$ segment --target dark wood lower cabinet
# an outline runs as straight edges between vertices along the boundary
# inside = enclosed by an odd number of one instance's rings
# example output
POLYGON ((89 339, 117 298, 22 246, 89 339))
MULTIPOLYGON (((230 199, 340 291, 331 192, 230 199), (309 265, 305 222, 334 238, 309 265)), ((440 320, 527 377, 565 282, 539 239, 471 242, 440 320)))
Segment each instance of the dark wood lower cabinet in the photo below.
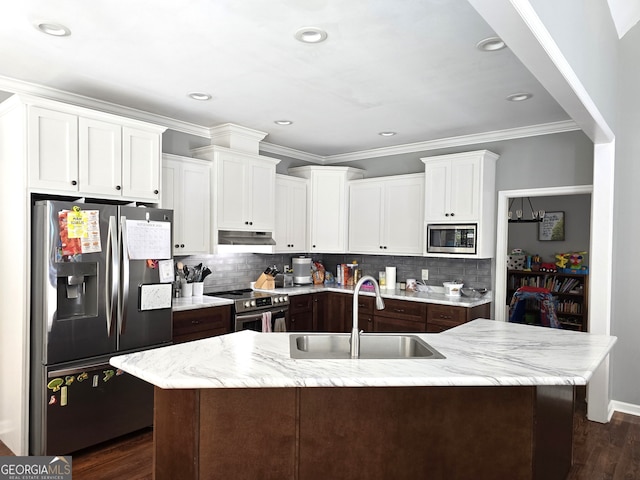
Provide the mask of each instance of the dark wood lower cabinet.
POLYGON ((231 332, 231 305, 224 305, 213 307, 192 309, 173 312, 173 343, 181 343, 189 341, 201 339, 224 334, 231 332))
POLYGON ((565 479, 571 466, 573 414, 573 386, 522 386, 518 387, 473 387, 305 388, 169 390, 155 388, 154 471, 156 480, 181 478, 290 479, 310 480, 341 479, 395 480, 410 479, 565 479))
POLYGON ((313 318, 314 294, 305 294, 303 295, 289 296, 289 302, 290 302, 286 317, 286 325, 288 331, 302 332, 303 331, 313 331, 313 318))
POLYGON ((491 303, 485 304, 470 308, 446 305, 430 304, 428 306, 426 326, 426 332, 435 333, 441 332, 475 319, 480 318, 490 318, 490 313, 491 303))

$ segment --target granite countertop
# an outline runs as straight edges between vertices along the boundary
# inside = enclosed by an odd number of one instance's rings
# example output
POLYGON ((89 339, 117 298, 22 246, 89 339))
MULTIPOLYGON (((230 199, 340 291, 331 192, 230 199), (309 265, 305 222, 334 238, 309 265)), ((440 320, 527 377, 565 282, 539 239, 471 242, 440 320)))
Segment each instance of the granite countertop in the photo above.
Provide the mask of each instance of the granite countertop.
POLYGON ((615 337, 479 319, 438 334, 422 334, 418 335, 447 358, 441 359, 374 360, 370 359, 317 360, 290 359, 289 351, 289 333, 263 333, 245 331, 114 357, 110 360, 112 365, 159 387, 168 389, 217 388, 327 387, 388 386, 460 386, 585 385, 616 342, 615 337))

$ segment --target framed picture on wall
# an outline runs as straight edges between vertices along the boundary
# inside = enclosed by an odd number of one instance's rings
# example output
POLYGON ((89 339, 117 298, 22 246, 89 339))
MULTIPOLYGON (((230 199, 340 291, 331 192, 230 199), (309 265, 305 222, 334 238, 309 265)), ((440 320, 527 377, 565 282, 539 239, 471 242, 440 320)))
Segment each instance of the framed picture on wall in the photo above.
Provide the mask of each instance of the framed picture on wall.
POLYGON ((543 220, 539 225, 539 233, 538 240, 543 241, 561 241, 565 240, 565 226, 564 222, 565 220, 564 212, 560 211, 561 212, 546 212, 543 220))

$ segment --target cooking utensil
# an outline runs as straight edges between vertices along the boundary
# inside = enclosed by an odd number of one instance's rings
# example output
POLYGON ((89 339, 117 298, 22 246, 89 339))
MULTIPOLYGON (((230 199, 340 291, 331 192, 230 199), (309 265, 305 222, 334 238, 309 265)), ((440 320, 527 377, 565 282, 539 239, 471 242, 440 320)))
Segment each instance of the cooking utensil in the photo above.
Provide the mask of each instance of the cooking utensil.
POLYGON ((204 280, 208 275, 212 273, 210 269, 208 267, 204 267, 204 268, 201 273, 201 280, 199 281, 204 281, 204 280))

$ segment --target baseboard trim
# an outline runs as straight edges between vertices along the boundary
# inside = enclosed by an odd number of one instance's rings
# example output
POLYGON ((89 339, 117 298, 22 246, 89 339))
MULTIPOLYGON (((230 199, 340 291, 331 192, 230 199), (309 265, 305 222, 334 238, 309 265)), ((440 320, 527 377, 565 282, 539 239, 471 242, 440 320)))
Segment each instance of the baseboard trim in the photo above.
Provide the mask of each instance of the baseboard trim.
POLYGON ((636 416, 640 416, 640 405, 623 402, 611 400, 609 407, 610 412, 609 419, 612 416, 614 411, 618 411, 619 412, 636 416))

